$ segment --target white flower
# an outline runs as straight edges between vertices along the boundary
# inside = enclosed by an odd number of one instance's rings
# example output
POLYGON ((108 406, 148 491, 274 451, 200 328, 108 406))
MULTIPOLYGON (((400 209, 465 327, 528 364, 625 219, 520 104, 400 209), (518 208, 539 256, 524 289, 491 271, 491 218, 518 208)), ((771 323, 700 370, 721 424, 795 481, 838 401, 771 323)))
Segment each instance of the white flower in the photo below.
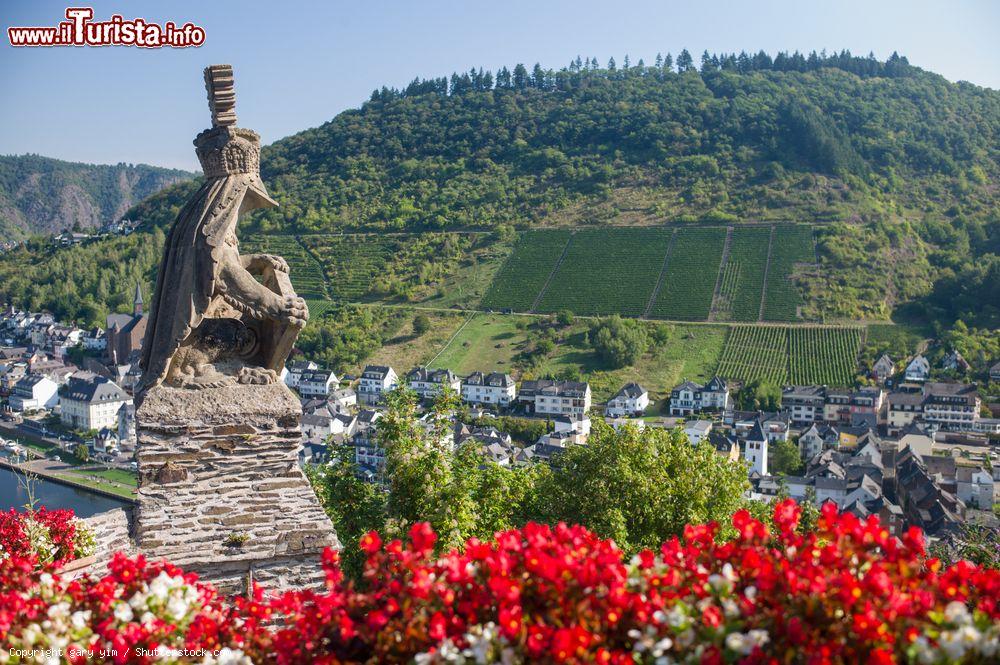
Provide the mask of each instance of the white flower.
POLYGON ((39 584, 43 587, 50 587, 53 583, 53 577, 50 573, 44 572, 39 577, 39 584))
POLYGON ((918 636, 914 642, 918 661, 924 665, 929 665, 936 660, 936 655, 930 646, 929 640, 924 635, 918 636))
POLYGON ((770 641, 769 635, 766 630, 758 629, 753 629, 747 632, 748 639, 752 642, 754 646, 762 646, 770 641))
POLYGON ((240 650, 235 650, 227 647, 220 650, 216 658, 209 653, 206 654, 202 662, 206 665, 250 665, 252 661, 240 650))
POLYGON ((726 636, 725 645, 727 649, 742 655, 747 655, 750 651, 747 647, 746 637, 741 632, 734 632, 726 636))
POLYGON ((79 611, 73 613, 71 617, 71 623, 75 629, 79 630, 87 626, 91 616, 91 610, 79 611))
POLYGON ((47 616, 51 619, 56 620, 68 618, 70 613, 69 614, 70 605, 66 602, 61 602, 48 607, 47 616))
POLYGON ((971 622, 971 617, 964 603, 957 601, 952 601, 945 608, 944 614, 947 621, 954 624, 965 624, 971 622))
POLYGON ((974 648, 978 643, 980 636, 979 632, 974 626, 967 625, 952 631, 946 631, 942 632, 939 641, 941 648, 951 660, 961 660, 969 648, 974 648))
POLYGON ((137 610, 137 611, 145 608, 147 603, 147 595, 141 591, 137 591, 129 600, 128 602, 132 609, 137 610))
POLYGON ((183 598, 175 595, 172 595, 167 603, 166 610, 174 619, 183 619, 187 614, 189 610, 189 605, 183 598))
POLYGON ((131 622, 134 616, 132 609, 128 603, 120 601, 121 602, 116 603, 114 610, 114 616, 116 620, 122 623, 126 623, 131 622))

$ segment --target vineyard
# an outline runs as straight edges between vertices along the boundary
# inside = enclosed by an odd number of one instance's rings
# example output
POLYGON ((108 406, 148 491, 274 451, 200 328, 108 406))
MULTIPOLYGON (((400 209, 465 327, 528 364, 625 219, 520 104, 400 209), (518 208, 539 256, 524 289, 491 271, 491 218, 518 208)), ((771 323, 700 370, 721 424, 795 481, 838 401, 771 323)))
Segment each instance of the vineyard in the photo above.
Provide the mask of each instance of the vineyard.
POLYGON ((680 229, 676 235, 661 289, 651 311, 651 317, 681 320, 707 320, 710 310, 727 230, 722 227, 680 229))
POLYGON ((511 251, 511 242, 492 234, 434 232, 391 234, 250 235, 243 242, 246 253, 274 253, 288 260, 295 289, 307 299, 340 302, 406 302, 489 309, 548 312, 568 310, 581 315, 620 315, 684 321, 757 321, 761 312, 761 296, 766 287, 763 320, 796 321, 801 298, 791 277, 798 265, 813 262, 812 228, 804 225, 775 225, 771 244, 771 226, 733 226, 725 264, 720 268, 728 234, 726 227, 622 227, 583 229, 537 229, 524 232, 511 251))
POLYGON ((791 383, 848 386, 853 384, 861 339, 860 328, 834 328, 736 325, 731 328, 721 355, 717 371, 721 377, 743 381, 759 380, 779 385, 791 383))
POLYGON ((827 329, 823 328, 796 327, 789 329, 789 381, 795 384, 819 384, 835 386, 847 386, 853 384, 856 371, 856 359, 860 349, 861 339, 861 330, 857 328, 827 329))
POLYGON ((511 256, 497 274, 482 301, 482 308, 494 309, 511 308, 518 311, 528 311, 557 263, 571 235, 569 230, 529 230, 521 238, 515 247, 511 256))
POLYGON ((764 283, 764 275, 767 264, 770 235, 770 227, 736 227, 733 232, 728 261, 736 266, 731 297, 729 301, 729 320, 750 322, 759 320, 760 304, 764 283))
POLYGON ((619 229, 581 230, 575 234, 564 259, 541 298, 538 308, 539 312, 552 312, 565 309, 584 315, 621 314, 627 316, 640 316, 644 311, 658 279, 671 234, 666 229, 621 228, 619 229))
POLYGON ((306 236, 303 240, 306 246, 322 261, 329 279, 329 294, 332 299, 342 301, 356 301, 361 299, 368 293, 374 279, 382 274, 386 265, 398 249, 398 240, 393 237, 353 235, 306 236))
POLYGON ((798 308, 801 303, 801 297, 791 279, 796 264, 815 262, 812 227, 801 225, 780 225, 775 228, 772 256, 767 278, 766 297, 764 307, 764 319, 770 321, 793 321, 797 319, 798 308))
POLYGON ((306 299, 322 299, 327 297, 322 269, 315 259, 308 253, 294 236, 282 235, 252 235, 241 239, 241 251, 246 254, 257 253, 273 254, 284 258, 289 266, 291 281, 297 293, 306 299))

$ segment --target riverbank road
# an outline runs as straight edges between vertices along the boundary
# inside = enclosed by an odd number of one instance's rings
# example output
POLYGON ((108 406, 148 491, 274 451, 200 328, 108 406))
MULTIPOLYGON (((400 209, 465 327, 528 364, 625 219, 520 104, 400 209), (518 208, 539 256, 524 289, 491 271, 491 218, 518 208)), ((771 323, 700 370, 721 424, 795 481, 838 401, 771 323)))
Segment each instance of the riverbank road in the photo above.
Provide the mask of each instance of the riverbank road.
POLYGON ((17 465, 20 471, 43 478, 67 481, 99 489, 128 497, 133 496, 136 486, 135 482, 127 482, 131 478, 128 472, 112 469, 97 465, 87 465, 83 466, 70 464, 60 459, 42 458, 37 458, 17 465))

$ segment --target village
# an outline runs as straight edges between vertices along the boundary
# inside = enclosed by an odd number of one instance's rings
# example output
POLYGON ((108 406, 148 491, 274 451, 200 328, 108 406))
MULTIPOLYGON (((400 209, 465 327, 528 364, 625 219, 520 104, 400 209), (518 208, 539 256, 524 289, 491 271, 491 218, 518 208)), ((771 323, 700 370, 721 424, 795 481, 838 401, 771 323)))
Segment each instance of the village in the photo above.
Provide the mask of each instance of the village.
MULTIPOLYGON (((548 462, 572 446, 586 445, 595 419, 614 427, 681 429, 693 446, 705 442, 725 458, 747 464, 751 498, 766 501, 782 495, 819 505, 828 501, 859 516, 877 514, 895 534, 914 524, 933 537, 943 536, 963 524, 995 524, 996 487, 1000 482, 996 437, 1000 432, 1000 419, 987 416, 976 384, 933 380, 931 363, 921 354, 898 365, 885 354, 867 368, 869 384, 850 390, 817 385, 784 385, 779 409, 771 411, 738 410, 733 383, 720 375, 702 384, 686 380, 673 388, 661 414, 652 413, 650 393, 636 382, 627 383, 602 405, 594 402, 588 382, 547 379, 516 380, 508 373, 475 371, 463 377, 446 368, 417 367, 400 376, 390 365, 366 365, 359 376, 341 376, 301 357, 288 363, 280 378, 299 395, 303 410, 301 464, 323 464, 347 450, 363 480, 383 484, 385 457, 376 434, 387 394, 403 385, 427 406, 446 390, 459 397, 462 407, 452 414, 452 426, 441 444, 450 447, 475 446, 486 459, 505 467, 548 462)), ((51 315, 8 308, 0 314, 0 435, 51 444, 76 461, 134 473, 136 437, 133 392, 141 374, 138 361, 147 323, 141 289, 137 284, 131 313, 108 315, 106 328, 84 329, 57 321, 51 315)), ((960 369, 965 360, 954 351, 943 358, 942 370, 960 369)), ((1000 362, 991 366, 990 381, 1000 380, 1000 362)), ((12 440, 6 443, 8 453, 20 449, 12 440)))

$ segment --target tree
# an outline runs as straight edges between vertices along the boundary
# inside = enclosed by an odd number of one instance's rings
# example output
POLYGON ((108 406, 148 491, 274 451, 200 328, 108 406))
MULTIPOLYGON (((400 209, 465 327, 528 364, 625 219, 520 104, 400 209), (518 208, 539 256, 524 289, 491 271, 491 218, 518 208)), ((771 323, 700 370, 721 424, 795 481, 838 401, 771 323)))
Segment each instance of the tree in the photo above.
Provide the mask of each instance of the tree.
POLYGON ((743 410, 777 411, 780 405, 781 395, 781 389, 776 385, 756 379, 747 383, 736 393, 735 398, 738 407, 743 410))
POLYGON ((562 326, 568 326, 572 324, 574 320, 574 315, 572 311, 568 310, 562 310, 557 313, 556 318, 557 323, 562 326))
POLYGON ((734 463, 721 456, 706 442, 693 447, 681 431, 650 428, 641 431, 629 424, 617 432, 601 421, 596 421, 587 446, 571 446, 554 459, 552 473, 541 477, 535 495, 540 502, 536 512, 547 523, 565 522, 583 524, 603 537, 613 538, 628 553, 646 547, 655 549, 666 539, 682 533, 685 525, 716 520, 724 524, 741 504, 741 498, 748 485, 746 467, 742 462, 734 463))
POLYGON ((794 443, 789 440, 778 440, 771 446, 772 464, 772 468, 776 473, 790 475, 796 475, 801 472, 804 466, 799 449, 794 443))
POLYGON ((678 72, 682 73, 693 69, 694 67, 692 57, 686 48, 682 50, 677 59, 677 64, 678 72))
POLYGON ((523 64, 519 63, 514 68, 512 80, 514 89, 522 90, 528 87, 529 81, 529 76, 526 68, 523 64))
POLYGON ((426 314, 417 314, 413 320, 413 331, 416 336, 421 336, 431 330, 431 322, 429 318, 426 314))
POLYGON ((85 462, 89 461, 89 449, 86 444, 80 443, 74 449, 73 453, 76 458, 81 462, 85 462))
POLYGON ((615 369, 635 364, 647 350, 649 345, 649 338, 646 328, 641 322, 631 319, 624 319, 617 315, 600 320, 591 327, 589 338, 596 352, 615 369))
POLYGON ((670 74, 673 70, 673 66, 674 62, 671 53, 668 52, 663 60, 663 70, 670 74))
POLYGON ((353 448, 345 445, 334 448, 331 452, 331 462, 321 466, 307 466, 306 472, 343 545, 342 558, 345 572, 354 578, 360 573, 365 557, 357 545, 360 538, 368 532, 384 528, 387 519, 386 496, 377 484, 365 482, 358 477, 353 448))

